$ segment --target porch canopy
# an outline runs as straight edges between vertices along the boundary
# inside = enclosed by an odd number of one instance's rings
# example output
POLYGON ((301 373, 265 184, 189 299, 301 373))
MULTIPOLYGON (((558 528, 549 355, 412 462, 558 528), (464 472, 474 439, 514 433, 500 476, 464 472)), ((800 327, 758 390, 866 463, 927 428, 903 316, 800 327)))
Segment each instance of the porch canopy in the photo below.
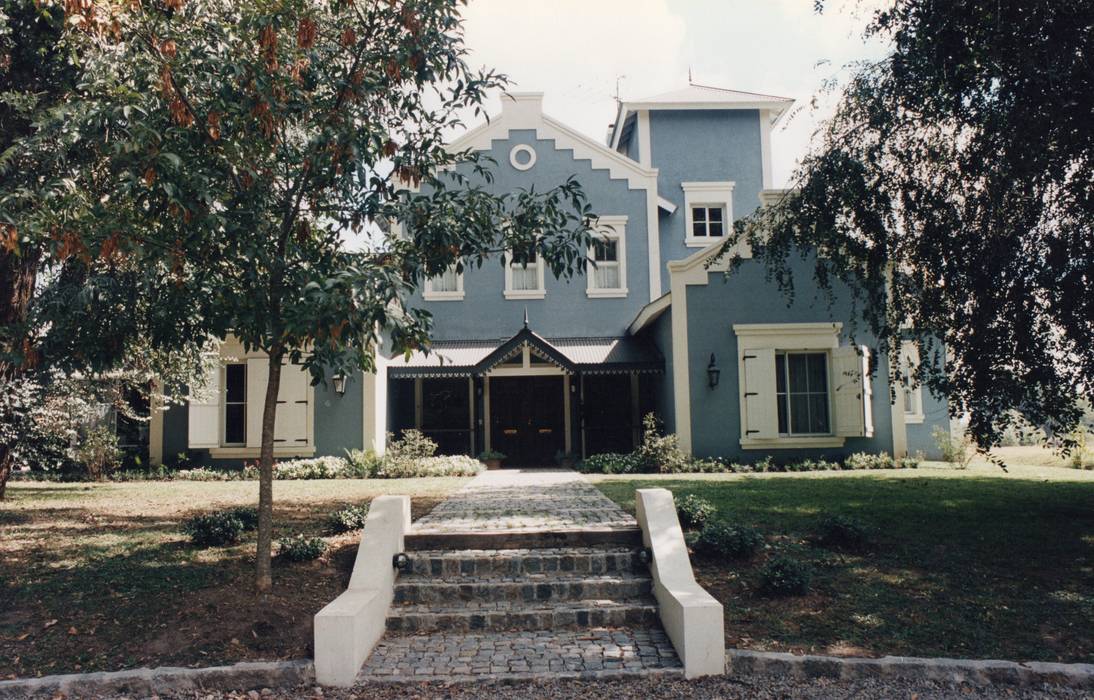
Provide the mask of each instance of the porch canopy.
POLYGON ((635 337, 545 338, 525 327, 509 339, 491 340, 459 340, 435 341, 428 352, 414 351, 408 358, 401 354, 391 358, 388 370, 389 378, 458 377, 473 377, 485 375, 495 368, 521 356, 525 347, 541 360, 569 373, 595 374, 659 373, 664 371, 664 359, 654 346, 635 337))

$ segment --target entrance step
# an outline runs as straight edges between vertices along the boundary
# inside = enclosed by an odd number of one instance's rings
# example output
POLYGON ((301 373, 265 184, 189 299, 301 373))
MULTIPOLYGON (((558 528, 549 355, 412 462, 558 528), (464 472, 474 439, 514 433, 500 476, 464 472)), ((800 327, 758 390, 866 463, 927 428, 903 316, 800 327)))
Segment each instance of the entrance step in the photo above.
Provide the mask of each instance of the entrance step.
POLYGON ((489 550, 551 548, 573 548, 606 545, 618 545, 640 546, 642 542, 641 530, 637 527, 619 528, 552 530, 447 531, 420 529, 407 534, 405 538, 405 550, 410 551, 433 550, 489 550))
POLYGON ((652 588, 652 579, 647 575, 624 573, 600 575, 583 575, 563 574, 555 573, 525 575, 520 577, 485 577, 481 578, 463 577, 453 581, 437 580, 428 574, 400 577, 395 585, 394 596, 395 604, 450 604, 455 601, 480 602, 522 601, 526 603, 577 601, 585 599, 611 600, 632 599, 649 594, 652 588))
POLYGON ((559 602, 485 601, 452 601, 446 605, 424 604, 393 605, 387 619, 388 631, 403 633, 495 631, 519 630, 526 631, 615 627, 646 627, 659 625, 657 602, 652 596, 646 595, 628 599, 587 599, 559 602))
POLYGON ((451 578, 457 576, 515 576, 556 572, 565 572, 577 574, 602 574, 628 572, 647 572, 649 568, 643 565, 640 548, 605 545, 594 547, 449 551, 443 550, 420 550, 409 553, 411 565, 409 574, 451 578))
POLYGON ((548 673, 555 677, 607 678, 635 674, 681 674, 683 669, 670 641, 661 629, 639 629, 624 628, 573 631, 479 632, 471 633, 449 632, 421 635, 385 636, 361 671, 358 681, 411 682, 510 678, 519 679, 534 675, 537 679, 548 673))

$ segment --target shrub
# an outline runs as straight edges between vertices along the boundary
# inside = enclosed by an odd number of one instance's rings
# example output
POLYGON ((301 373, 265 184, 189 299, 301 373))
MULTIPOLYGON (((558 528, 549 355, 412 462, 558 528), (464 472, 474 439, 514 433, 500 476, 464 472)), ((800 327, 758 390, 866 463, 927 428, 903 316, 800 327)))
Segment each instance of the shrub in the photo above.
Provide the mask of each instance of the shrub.
POLYGON ((760 591, 766 595, 775 596, 801 595, 808 592, 812 576, 811 568, 808 564, 786 556, 779 556, 771 559, 762 569, 760 591))
POLYGON ((234 473, 200 467, 195 468, 180 470, 174 474, 174 477, 180 480, 191 481, 226 481, 232 479, 234 474, 241 478, 245 475, 241 472, 234 473))
POLYGON ((346 476, 350 478, 375 478, 381 469, 382 459, 372 450, 355 450, 346 450, 346 476))
POLYGON ((224 511, 226 513, 238 519, 244 531, 253 531, 257 529, 258 525, 258 509, 254 507, 241 506, 224 511))
POLYGON ((348 472, 348 463, 344 458, 332 456, 292 460, 280 462, 274 465, 274 478, 280 480, 300 480, 344 478, 348 472))
POLYGON ((402 458, 391 460, 385 459, 376 477, 383 478, 443 477, 448 476, 476 476, 485 470, 484 465, 476 459, 463 455, 448 455, 432 457, 411 459, 402 458))
POLYGON ((897 468, 902 469, 917 469, 920 465, 921 460, 920 456, 906 456, 897 460, 897 468))
POLYGON ((363 528, 367 517, 368 509, 368 504, 356 506, 348 506, 330 513, 328 517, 328 531, 334 534, 339 534, 358 530, 363 528))
POLYGON ((840 547, 853 547, 863 545, 868 539, 868 532, 866 526, 859 520, 849 516, 834 514, 830 514, 822 517, 818 525, 817 540, 824 545, 840 547))
POLYGON ((415 429, 408 429, 402 432, 402 437, 396 441, 390 433, 385 459, 397 460, 402 459, 417 459, 435 456, 438 447, 437 443, 420 431, 415 429))
POLYGON ((320 537, 308 537, 299 533, 293 536, 278 539, 279 551, 279 557, 287 561, 294 562, 310 561, 319 558, 326 550, 329 545, 320 537))
POLYGON ((188 535, 192 544, 203 548, 228 545, 238 543, 245 528, 237 515, 230 511, 224 511, 194 516, 184 522, 182 528, 183 532, 188 535))
POLYGON ((707 522, 716 514, 716 509, 708 500, 691 494, 681 497, 676 505, 681 525, 688 529, 702 529, 707 522))
POLYGON ((967 469, 975 453, 971 441, 963 431, 960 435, 954 435, 948 430, 940 426, 935 426, 932 431, 932 436, 941 453, 943 461, 952 464, 959 469, 967 469))
POLYGON ((103 427, 96 427, 89 430, 80 439, 74 451, 75 461, 84 468, 89 479, 96 481, 101 480, 121 465, 123 453, 118 447, 116 435, 113 430, 103 427))
POLYGON ((646 473, 679 473, 689 471, 689 458, 679 447, 678 439, 675 434, 661 435, 658 418, 652 412, 646 414, 643 419, 643 439, 641 444, 634 454, 639 463, 639 471, 646 473))
POLYGON ((862 452, 858 452, 847 457, 844 461, 845 468, 853 470, 891 469, 896 466, 892 457, 886 453, 880 453, 874 454, 862 452))
POLYGON ((708 522, 701 531, 695 543, 696 550, 708 556, 718 556, 734 559, 747 559, 754 555, 764 541, 762 534, 754 528, 742 525, 734 525, 723 522, 708 522))
POLYGON ((640 465, 639 460, 632 454, 604 453, 591 456, 579 464, 578 468, 582 471, 588 473, 619 474, 629 474, 637 472, 640 465))

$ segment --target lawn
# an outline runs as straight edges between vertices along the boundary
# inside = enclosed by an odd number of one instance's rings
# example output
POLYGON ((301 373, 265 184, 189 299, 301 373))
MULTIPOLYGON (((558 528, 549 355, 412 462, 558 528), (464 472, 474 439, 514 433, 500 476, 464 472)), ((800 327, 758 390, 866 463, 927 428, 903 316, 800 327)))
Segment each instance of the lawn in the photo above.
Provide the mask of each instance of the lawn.
POLYGON ((698 579, 724 604, 727 646, 844 655, 912 655, 1094 662, 1094 472, 1014 463, 1007 473, 982 462, 965 471, 930 463, 915 471, 847 472, 747 475, 591 476, 600 489, 633 513, 635 488, 664 486, 677 495, 695 494, 711 500, 722 518, 760 528, 768 542, 761 554, 745 563, 694 558, 698 579), (776 551, 810 562, 814 571, 812 591, 806 596, 772 599, 757 593, 762 564, 776 551), (828 513, 852 516, 870 529, 869 543, 853 551, 825 548, 813 542, 819 520, 828 513))
MULTIPOLYGON (((275 563, 273 592, 258 597, 253 589, 254 533, 237 546, 203 550, 193 548, 179 531, 179 522, 195 513, 257 502, 257 482, 175 482, 84 484, 14 482, 8 485, 9 500, 0 503, 0 678, 67 672, 116 669, 147 665, 204 665, 254 659, 310 657, 312 616, 345 588, 360 535, 326 537, 331 547, 321 561, 299 564, 275 563)), ((411 494, 413 517, 420 517, 448 493, 468 480, 457 478, 383 480, 275 481, 275 537, 298 532, 323 536, 327 514, 345 505, 363 503, 383 494, 411 494)))

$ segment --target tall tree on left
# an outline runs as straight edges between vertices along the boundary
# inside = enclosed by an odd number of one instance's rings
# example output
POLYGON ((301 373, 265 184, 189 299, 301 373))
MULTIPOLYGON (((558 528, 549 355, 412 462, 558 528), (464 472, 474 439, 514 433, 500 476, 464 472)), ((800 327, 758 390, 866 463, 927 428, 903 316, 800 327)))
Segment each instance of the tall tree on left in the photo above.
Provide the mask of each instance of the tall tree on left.
POLYGON ((42 135, 93 160, 61 177, 63 195, 51 203, 52 226, 46 253, 64 282, 40 309, 38 350, 48 361, 106 364, 136 335, 163 349, 230 334, 269 358, 261 416, 257 589, 270 589, 274 447, 282 366, 291 361, 307 367, 316 383, 335 373, 374 369, 374 353, 386 342, 398 351, 429 346, 430 315, 405 303, 422 279, 456 267, 480 265, 505 250, 534 251, 560 277, 584 270, 591 216, 579 183, 570 179, 544 191, 493 194, 488 165, 470 153, 450 153, 443 140, 461 126, 461 114, 479 113, 490 91, 505 86, 504 76, 466 65, 459 0, 159 0, 138 3, 103 0, 69 0, 67 25, 84 67, 77 96, 44 125, 42 135), (352 231, 366 238, 367 245, 347 246, 352 231))
MULTIPOLYGON (((36 360, 29 347, 27 322, 28 310, 36 289, 43 251, 41 240, 31 232, 42 201, 42 184, 48 180, 49 164, 39 157, 40 153, 26 145, 36 134, 36 124, 49 109, 64 101, 73 91, 77 71, 60 46, 65 16, 61 8, 51 3, 34 0, 9 0, 0 7, 0 383, 16 382, 36 360)), ((13 468, 15 446, 7 439, 0 442, 0 501, 4 498, 7 481, 13 468)))

